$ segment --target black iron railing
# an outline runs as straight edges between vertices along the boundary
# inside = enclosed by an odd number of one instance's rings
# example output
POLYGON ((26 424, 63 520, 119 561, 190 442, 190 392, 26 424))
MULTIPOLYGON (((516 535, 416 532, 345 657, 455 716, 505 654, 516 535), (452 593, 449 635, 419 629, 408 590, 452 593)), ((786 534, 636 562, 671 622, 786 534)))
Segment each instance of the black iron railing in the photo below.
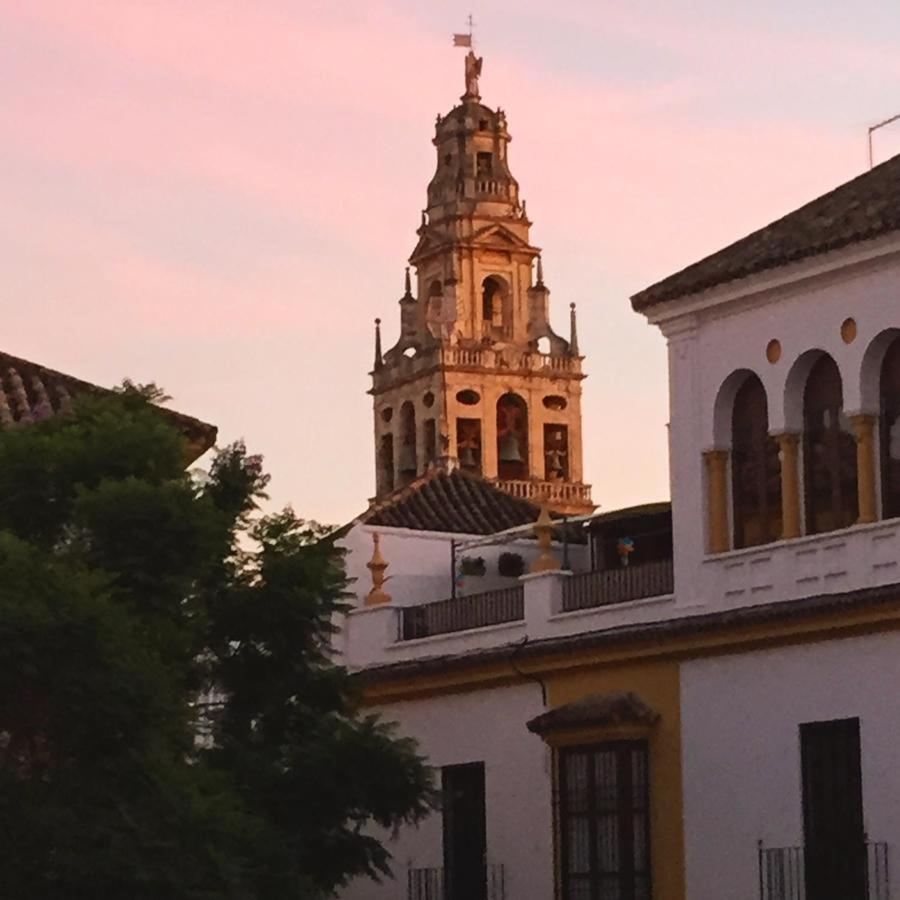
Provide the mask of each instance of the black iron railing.
POLYGON ((574 574, 564 582, 562 607, 563 612, 607 605, 649 597, 663 596, 674 592, 673 560, 665 559, 613 569, 574 574))
POLYGON ((449 871, 441 868, 409 868, 407 875, 407 900, 505 900, 506 896, 505 876, 503 864, 484 866, 484 895, 475 897, 470 893, 464 898, 455 896, 449 871))
MULTIPOLYGON (((759 878, 760 900, 816 900, 807 897, 805 876, 804 847, 765 848, 759 845, 759 878)), ((866 842, 866 900, 890 900, 890 887, 888 861, 888 845, 884 843, 866 842)))
POLYGON ((524 619, 524 594, 522 586, 517 586, 414 606, 400 608, 400 640, 408 640, 478 628, 524 619))

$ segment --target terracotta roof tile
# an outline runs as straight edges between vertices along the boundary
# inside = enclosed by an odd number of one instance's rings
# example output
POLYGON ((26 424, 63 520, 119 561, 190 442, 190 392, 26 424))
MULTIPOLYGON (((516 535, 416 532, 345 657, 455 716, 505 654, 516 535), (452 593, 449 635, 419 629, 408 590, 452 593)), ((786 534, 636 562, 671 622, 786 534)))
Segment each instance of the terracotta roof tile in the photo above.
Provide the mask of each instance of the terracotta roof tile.
POLYGON ((631 298, 633 309, 642 311, 662 302, 702 291, 718 285, 866 240, 900 229, 900 154, 742 239, 639 292, 631 298))
POLYGON ((363 515, 360 521, 371 525, 450 533, 488 535, 514 527, 533 523, 538 518, 539 508, 530 502, 512 497, 484 480, 456 470, 451 473, 438 470, 428 473, 385 498, 363 515))
MULTIPOLYGON (((109 392, 104 388, 0 351, 0 429, 26 424, 69 410, 74 396, 87 393, 100 394, 109 392)), ((214 444, 217 431, 215 427, 194 418, 172 410, 162 409, 163 414, 172 424, 183 432, 188 441, 191 463, 214 444)))

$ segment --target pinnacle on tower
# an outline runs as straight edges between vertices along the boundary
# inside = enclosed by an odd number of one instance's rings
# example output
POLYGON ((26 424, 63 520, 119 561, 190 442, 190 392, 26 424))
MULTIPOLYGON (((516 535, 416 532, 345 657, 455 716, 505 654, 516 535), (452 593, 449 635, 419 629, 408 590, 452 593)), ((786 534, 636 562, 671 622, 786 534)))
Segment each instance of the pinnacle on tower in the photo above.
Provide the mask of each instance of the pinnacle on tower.
POLYGON ((543 288, 544 286, 543 272, 542 257, 538 255, 537 259, 536 276, 536 281, 535 286, 539 288, 543 288))
POLYGON ((383 363, 380 325, 381 323, 381 318, 375 318, 375 351, 374 370, 381 370, 383 363))
POLYGON ((576 305, 573 301, 570 305, 570 330, 569 351, 572 356, 578 356, 579 352, 577 330, 576 309, 576 305))

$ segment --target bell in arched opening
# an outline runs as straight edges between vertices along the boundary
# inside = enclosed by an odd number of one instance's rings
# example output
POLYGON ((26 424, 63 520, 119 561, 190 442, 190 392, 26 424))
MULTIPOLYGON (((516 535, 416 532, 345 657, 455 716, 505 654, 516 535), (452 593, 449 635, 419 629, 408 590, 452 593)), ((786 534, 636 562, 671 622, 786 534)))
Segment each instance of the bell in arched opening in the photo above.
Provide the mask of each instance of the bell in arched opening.
POLYGON ((514 432, 510 431, 500 437, 498 447, 498 458, 500 463, 520 463, 524 461, 521 451, 518 435, 514 432))
POLYGON ((477 467, 478 463, 476 455, 472 446, 465 446, 460 449, 459 462, 464 469, 472 469, 477 467))
POLYGON ((500 398, 497 405, 497 444, 498 478, 518 480, 527 478, 529 474, 528 457, 528 411, 524 399, 509 391, 500 398))

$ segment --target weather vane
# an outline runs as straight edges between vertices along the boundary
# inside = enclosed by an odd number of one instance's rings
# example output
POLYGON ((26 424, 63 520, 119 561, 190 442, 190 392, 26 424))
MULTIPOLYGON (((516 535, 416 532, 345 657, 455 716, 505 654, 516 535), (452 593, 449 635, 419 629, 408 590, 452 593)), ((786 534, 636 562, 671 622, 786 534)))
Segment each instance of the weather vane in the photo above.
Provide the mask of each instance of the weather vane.
POLYGON ((473 32, 474 22, 471 12, 468 16, 468 33, 455 33, 453 36, 453 46, 471 48, 473 47, 473 32))

